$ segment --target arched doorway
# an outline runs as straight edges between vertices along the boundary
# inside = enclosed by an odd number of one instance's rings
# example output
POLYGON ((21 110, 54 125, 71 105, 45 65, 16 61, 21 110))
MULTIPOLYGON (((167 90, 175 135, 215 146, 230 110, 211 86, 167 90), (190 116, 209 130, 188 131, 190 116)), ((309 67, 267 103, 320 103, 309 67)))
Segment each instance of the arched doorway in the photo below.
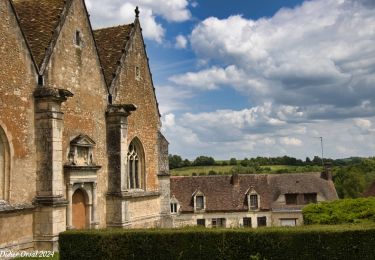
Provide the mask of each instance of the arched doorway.
POLYGON ((87 227, 86 214, 86 201, 84 192, 81 189, 77 189, 74 193, 72 197, 72 220, 74 228, 79 229, 83 229, 87 227))

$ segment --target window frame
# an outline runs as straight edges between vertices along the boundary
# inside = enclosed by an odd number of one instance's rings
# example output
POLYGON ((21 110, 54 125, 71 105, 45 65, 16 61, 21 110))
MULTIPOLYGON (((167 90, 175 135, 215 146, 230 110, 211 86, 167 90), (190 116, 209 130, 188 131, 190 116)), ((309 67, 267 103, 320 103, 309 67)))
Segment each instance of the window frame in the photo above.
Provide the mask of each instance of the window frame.
POLYGON ((283 196, 285 196, 285 204, 288 205, 298 205, 298 194, 296 193, 287 193, 283 196))
POLYGON ((212 218, 211 220, 211 224, 212 228, 225 228, 226 226, 226 218, 212 218))
POLYGON ((317 203, 317 193, 305 193, 303 194, 304 200, 304 204, 317 203))
POLYGON ((257 217, 257 227, 266 227, 267 225, 267 217, 265 216, 259 216, 261 217, 257 217), (263 222, 264 219, 264 224, 263 222))
POLYGON ((170 205, 170 210, 171 214, 177 214, 178 210, 178 203, 176 202, 171 202, 170 205))
POLYGON ((145 157, 142 143, 136 136, 129 144, 128 148, 127 157, 127 190, 146 190, 145 183, 146 183, 145 176, 146 176, 145 171, 146 167, 145 166, 145 157))
POLYGON ((252 218, 250 217, 243 217, 243 227, 250 228, 252 228, 252 218))
POLYGON ((206 219, 202 218, 203 219, 196 219, 196 222, 197 226, 207 227, 206 226, 206 219))

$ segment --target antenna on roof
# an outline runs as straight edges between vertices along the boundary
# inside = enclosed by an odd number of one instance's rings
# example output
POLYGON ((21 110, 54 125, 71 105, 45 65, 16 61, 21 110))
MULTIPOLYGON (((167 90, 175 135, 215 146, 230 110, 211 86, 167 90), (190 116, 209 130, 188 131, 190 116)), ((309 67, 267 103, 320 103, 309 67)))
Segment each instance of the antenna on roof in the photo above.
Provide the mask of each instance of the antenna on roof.
POLYGON ((140 12, 138 6, 136 6, 135 10, 136 18, 139 18, 139 14, 140 12))
POLYGON ((321 156, 322 166, 324 170, 324 161, 323 157, 324 159, 323 155, 324 157, 323 150, 323 137, 316 137, 314 138, 319 138, 320 139, 321 147, 321 156))

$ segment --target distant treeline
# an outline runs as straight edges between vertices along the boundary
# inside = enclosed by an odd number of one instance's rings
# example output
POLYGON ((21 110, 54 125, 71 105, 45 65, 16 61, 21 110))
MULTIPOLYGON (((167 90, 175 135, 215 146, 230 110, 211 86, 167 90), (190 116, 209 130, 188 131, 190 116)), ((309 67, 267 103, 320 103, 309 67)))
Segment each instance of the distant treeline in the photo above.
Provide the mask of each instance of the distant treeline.
MULTIPOLYGON (((207 156, 198 156, 195 160, 191 161, 187 159, 183 159, 178 155, 169 155, 169 164, 171 169, 194 166, 224 166, 228 165, 233 166, 227 173, 221 173, 211 169, 208 175, 227 174, 235 173, 244 174, 267 173, 277 173, 300 172, 318 171, 322 170, 322 161, 320 157, 316 156, 311 160, 308 156, 305 161, 288 156, 276 157, 261 157, 239 160, 232 158, 230 160, 216 161, 211 157, 207 156), (289 170, 287 167, 274 171, 269 167, 264 166, 280 165, 291 166, 289 170)), ((328 159, 324 158, 324 163, 332 165, 332 175, 339 198, 357 198, 361 196, 364 191, 368 188, 375 179, 375 158, 368 158, 352 157, 345 159, 328 159)), ((202 175, 193 172, 192 175, 202 175)))
MULTIPOLYGON (((292 157, 287 156, 277 157, 267 157, 245 158, 244 159, 230 158, 229 160, 225 160, 217 161, 212 157, 202 155, 197 157, 196 159, 192 161, 185 159, 178 155, 169 155, 169 165, 170 169, 180 168, 184 167, 195 166, 204 166, 223 165, 221 166, 230 165, 234 165, 232 166, 240 165, 244 167, 252 167, 268 165, 279 165, 302 166, 307 166, 322 165, 322 159, 318 156, 314 156, 313 160, 308 157, 304 160, 299 159, 292 157)), ((324 163, 328 163, 334 166, 346 166, 361 162, 363 158, 357 157, 350 157, 352 158, 340 159, 336 159, 324 158, 324 163)))

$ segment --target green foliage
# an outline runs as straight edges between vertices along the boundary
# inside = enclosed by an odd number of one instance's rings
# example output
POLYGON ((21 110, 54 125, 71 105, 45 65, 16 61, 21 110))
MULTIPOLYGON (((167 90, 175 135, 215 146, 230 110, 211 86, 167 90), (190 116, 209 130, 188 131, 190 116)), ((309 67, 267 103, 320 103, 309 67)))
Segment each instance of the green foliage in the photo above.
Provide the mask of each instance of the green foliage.
POLYGON ((277 259, 301 259, 305 260, 322 259, 372 259, 375 254, 375 225, 351 225, 349 226, 318 226, 294 228, 260 228, 255 230, 243 229, 215 229, 193 228, 178 229, 126 230, 116 229, 101 231, 67 231, 59 235, 60 259, 101 259, 105 260, 118 259, 277 259))
POLYGON ((169 158, 169 168, 171 169, 183 167, 183 162, 181 156, 177 155, 169 155, 168 160, 169 158))
POLYGON ((349 199, 340 200, 329 202, 324 202, 316 204, 310 204, 303 208, 303 215, 305 224, 339 224, 346 223, 371 222, 375 222, 375 198, 373 197, 371 198, 349 199))
POLYGON ((231 158, 229 161, 229 165, 237 165, 237 161, 236 158, 231 158))
POLYGON ((338 194, 340 198, 355 198, 360 197, 365 190, 372 182, 375 178, 375 161, 373 157, 368 159, 360 159, 353 160, 354 164, 349 165, 345 166, 341 166, 335 169, 333 175, 333 179, 338 194))
POLYGON ((204 156, 200 156, 198 157, 194 160, 193 165, 198 166, 210 166, 215 165, 215 161, 212 157, 204 156))

